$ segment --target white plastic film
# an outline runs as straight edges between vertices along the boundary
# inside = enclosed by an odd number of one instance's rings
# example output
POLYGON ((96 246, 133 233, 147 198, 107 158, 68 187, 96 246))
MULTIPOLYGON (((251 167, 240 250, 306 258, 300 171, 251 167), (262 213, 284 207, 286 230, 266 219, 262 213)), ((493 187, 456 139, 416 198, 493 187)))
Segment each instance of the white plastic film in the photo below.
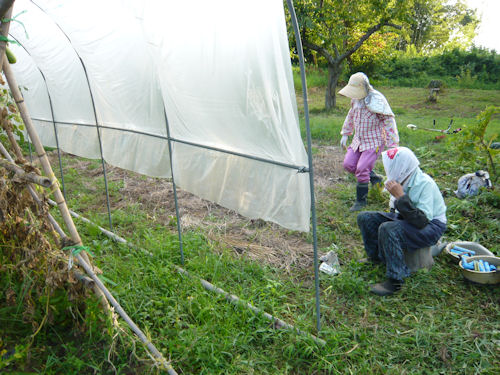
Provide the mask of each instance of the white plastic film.
MULTIPOLYGON (((308 231, 310 206, 309 175, 297 171, 309 164, 300 134, 282 0, 224 0, 212 1, 194 0, 189 2, 150 0, 139 5, 126 0, 89 1, 67 0, 17 0, 13 13, 28 9, 19 19, 25 24, 28 39, 22 26, 12 24, 11 33, 28 52, 34 64, 12 66, 19 81, 42 92, 40 77, 36 77, 35 68, 42 72, 51 98, 61 149, 82 156, 100 158, 96 124, 100 127, 103 157, 108 163, 151 176, 170 177, 170 170, 165 113, 173 142, 173 160, 176 183, 182 188, 247 216, 272 221, 291 229, 308 231)), ((32 116, 51 125, 37 128, 42 133, 54 132, 46 95, 24 95, 32 116)))
MULTIPOLYGON (((307 167, 307 158, 300 135, 282 1, 239 1, 229 0, 210 2, 199 0, 188 2, 149 1, 144 12, 145 29, 156 52, 158 70, 172 137, 197 144, 242 153, 275 161, 307 167)), ((308 230, 310 204, 308 175, 299 173, 295 170, 203 149, 196 149, 175 143, 173 156, 175 176, 178 184, 202 197, 234 209, 246 216, 275 221, 287 227, 308 230)))

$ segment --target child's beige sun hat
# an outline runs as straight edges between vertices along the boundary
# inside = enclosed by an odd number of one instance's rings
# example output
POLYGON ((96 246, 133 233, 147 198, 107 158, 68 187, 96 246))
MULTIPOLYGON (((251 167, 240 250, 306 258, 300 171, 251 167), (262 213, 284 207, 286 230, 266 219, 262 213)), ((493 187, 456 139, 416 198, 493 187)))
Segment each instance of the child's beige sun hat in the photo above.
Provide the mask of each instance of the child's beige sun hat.
POLYGON ((359 72, 352 75, 351 76, 347 85, 339 91, 339 94, 343 95, 352 99, 361 99, 365 98, 368 94, 367 86, 370 84, 366 82, 366 76, 363 72, 359 72))

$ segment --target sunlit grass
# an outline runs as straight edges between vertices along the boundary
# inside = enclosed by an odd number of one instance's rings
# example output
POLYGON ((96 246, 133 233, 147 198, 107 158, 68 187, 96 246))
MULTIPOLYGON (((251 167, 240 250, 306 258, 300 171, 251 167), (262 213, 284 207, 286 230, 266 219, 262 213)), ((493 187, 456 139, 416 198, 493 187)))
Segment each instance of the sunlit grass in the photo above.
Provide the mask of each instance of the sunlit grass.
MULTIPOLYGON (((114 243, 93 226, 75 220, 83 240, 96 255, 94 260, 108 280, 106 284, 136 323, 140 326, 181 374, 432 374, 437 373, 496 374, 500 365, 498 323, 500 319, 499 288, 474 285, 464 281, 457 267, 441 254, 430 271, 420 271, 407 280, 402 292, 392 297, 380 298, 369 294, 367 284, 384 279, 384 268, 363 266, 355 260, 364 255, 355 215, 348 212, 353 196, 353 180, 347 179, 324 189, 325 198, 317 203, 319 244, 322 251, 334 242, 338 247, 342 273, 334 278, 321 273, 321 293, 322 331, 317 333, 315 327, 314 273, 312 269, 294 269, 287 273, 262 263, 235 256, 233 251, 208 239, 202 231, 192 230, 183 233, 185 269, 308 332, 316 333, 328 343, 320 348, 310 338, 285 330, 275 330, 268 321, 244 308, 232 306, 223 298, 205 290, 198 280, 182 276, 174 268, 181 263, 175 223, 152 222, 140 204, 126 206, 112 212, 116 232, 136 246, 130 247, 114 243)), ((437 141, 437 133, 407 129, 405 124, 412 123, 424 127, 446 128, 452 117, 456 128, 468 123, 487 105, 500 102, 500 91, 447 89, 433 106, 426 103, 426 89, 375 87, 386 95, 396 115, 402 144, 412 148, 420 159, 422 168, 433 176, 446 196, 449 224, 445 239, 478 241, 499 255, 499 193, 491 192, 468 200, 459 200, 452 195, 459 176, 470 171, 467 163, 456 163, 452 135, 437 141)), ((22 356, 4 369, 26 373, 73 374, 115 373, 108 359, 112 341, 104 329, 97 301, 88 300, 88 315, 79 320, 83 326, 66 328, 48 325, 36 339, 29 360, 22 356)), ((69 167, 65 175, 69 205, 102 226, 107 227, 102 176, 88 177, 69 167)), ((314 143, 338 144, 340 130, 349 106, 347 98, 338 96, 338 108, 329 112, 324 111, 324 89, 313 87, 310 91, 311 124, 314 143)), ((140 343, 134 348, 129 338, 121 333, 117 339, 110 358, 118 373, 156 373, 150 362, 138 360, 147 357, 140 343)), ((6 306, 0 298, 0 349, 13 347, 28 337, 32 327, 23 326, 22 308, 6 306)), ((387 197, 372 190, 368 210, 387 209, 387 197)), ((122 183, 109 184, 111 196, 117 199, 122 183)), ((495 118, 490 126, 498 129, 499 119, 495 118)), ((101 164, 92 161, 91 167, 97 171, 101 164)), ((1 274, 0 281, 2 288, 8 283, 1 274)))

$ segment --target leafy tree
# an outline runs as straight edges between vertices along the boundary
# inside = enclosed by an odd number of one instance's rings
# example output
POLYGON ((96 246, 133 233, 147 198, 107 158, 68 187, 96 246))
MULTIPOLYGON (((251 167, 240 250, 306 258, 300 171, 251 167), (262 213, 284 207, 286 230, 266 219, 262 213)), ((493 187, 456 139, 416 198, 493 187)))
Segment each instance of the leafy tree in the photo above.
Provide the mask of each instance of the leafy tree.
POLYGON ((458 0, 455 4, 444 3, 440 0, 295 0, 294 3, 306 56, 316 62, 318 56, 328 69, 328 81, 325 94, 325 108, 330 109, 336 106, 335 89, 346 62, 351 66, 374 71, 376 65, 380 64, 380 60, 389 56, 391 49, 396 47, 414 51, 418 54, 435 50, 449 49, 459 47, 463 49, 471 45, 479 21, 475 10, 468 9, 462 0, 458 0), (397 32, 401 35, 398 43, 394 37, 397 32))
POLYGON ((295 0, 295 6, 304 48, 313 51, 322 57, 326 62, 328 73, 328 82, 325 95, 325 109, 330 109, 336 106, 336 88, 344 63, 374 34, 386 28, 401 29, 401 24, 409 14, 409 1, 400 0, 295 0))
POLYGON ((471 46, 479 23, 479 19, 475 9, 469 9, 462 0, 459 0, 453 4, 445 3, 441 0, 413 0, 413 4, 411 8, 411 16, 408 20, 407 38, 402 40, 399 47, 404 49, 410 46, 414 46, 417 52, 427 52, 459 47, 463 49, 471 46))
POLYGON ((397 33, 390 31, 380 32, 374 34, 367 40, 363 44, 356 52, 346 59, 348 67, 348 72, 353 73, 361 71, 368 75, 370 78, 379 78, 380 67, 383 66, 386 61, 390 61, 395 55, 394 49, 401 37, 397 33))

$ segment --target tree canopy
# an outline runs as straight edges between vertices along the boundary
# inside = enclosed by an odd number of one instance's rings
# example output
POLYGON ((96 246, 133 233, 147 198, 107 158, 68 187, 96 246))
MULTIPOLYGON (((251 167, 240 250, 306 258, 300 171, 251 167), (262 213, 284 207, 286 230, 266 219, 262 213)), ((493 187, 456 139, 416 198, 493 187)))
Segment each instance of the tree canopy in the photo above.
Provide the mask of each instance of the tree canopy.
POLYGON ((431 53, 436 50, 459 47, 466 48, 471 46, 477 28, 479 24, 479 20, 475 9, 468 9, 464 2, 460 0, 453 4, 449 3, 444 3, 440 0, 413 0, 413 6, 411 10, 411 16, 408 21, 408 39, 402 40, 401 47, 413 46, 417 52, 431 53))
POLYGON ((295 6, 304 48, 307 54, 328 68, 328 82, 325 94, 325 106, 327 110, 336 106, 336 87, 346 62, 363 59, 380 59, 390 50, 412 48, 419 52, 427 51, 448 46, 470 45, 479 21, 474 10, 469 9, 459 0, 456 5, 443 4, 437 0, 295 0, 295 6))

